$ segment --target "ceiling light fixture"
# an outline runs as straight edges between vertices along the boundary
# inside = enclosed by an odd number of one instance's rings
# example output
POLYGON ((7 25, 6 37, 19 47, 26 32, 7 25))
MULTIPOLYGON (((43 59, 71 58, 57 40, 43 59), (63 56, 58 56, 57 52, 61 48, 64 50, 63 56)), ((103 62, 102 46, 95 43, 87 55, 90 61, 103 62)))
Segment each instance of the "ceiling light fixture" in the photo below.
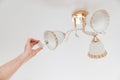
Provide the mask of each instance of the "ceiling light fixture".
POLYGON ((78 35, 78 31, 80 31, 86 34, 86 35, 93 36, 93 38, 90 44, 89 49, 88 56, 91 58, 95 59, 99 59, 105 57, 107 55, 107 51, 105 50, 104 46, 100 40, 97 36, 100 34, 104 34, 108 26, 109 22, 109 15, 106 10, 99 10, 93 13, 93 14, 89 22, 90 24, 91 25, 87 24, 87 20, 86 20, 89 13, 87 12, 89 11, 83 10, 75 10, 72 15, 72 20, 74 24, 74 29, 70 30, 65 33, 60 31, 46 31, 44 34, 45 43, 39 43, 39 47, 43 47, 45 45, 49 48, 47 49, 53 50, 57 48, 63 41, 64 40, 66 39, 67 40, 69 36, 72 32, 75 32, 75 34, 78 38, 79 37, 78 35), (89 25, 91 27, 92 31, 86 31, 86 26, 89 25), (79 26, 81 27, 78 27, 79 26))

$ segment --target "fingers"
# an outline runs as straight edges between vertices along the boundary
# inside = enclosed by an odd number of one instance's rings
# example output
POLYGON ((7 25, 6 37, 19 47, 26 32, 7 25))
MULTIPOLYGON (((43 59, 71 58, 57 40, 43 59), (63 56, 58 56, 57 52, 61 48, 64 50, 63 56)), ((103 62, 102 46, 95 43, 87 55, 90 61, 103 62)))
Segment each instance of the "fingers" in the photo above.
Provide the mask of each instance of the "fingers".
POLYGON ((39 40, 33 39, 34 38, 30 38, 27 40, 27 44, 31 46, 32 48, 35 44, 39 43, 39 40))
POLYGON ((44 48, 37 48, 35 51, 36 54, 44 48))
POLYGON ((31 41, 30 43, 32 47, 40 42, 38 41, 40 40, 34 40, 36 41, 31 41))

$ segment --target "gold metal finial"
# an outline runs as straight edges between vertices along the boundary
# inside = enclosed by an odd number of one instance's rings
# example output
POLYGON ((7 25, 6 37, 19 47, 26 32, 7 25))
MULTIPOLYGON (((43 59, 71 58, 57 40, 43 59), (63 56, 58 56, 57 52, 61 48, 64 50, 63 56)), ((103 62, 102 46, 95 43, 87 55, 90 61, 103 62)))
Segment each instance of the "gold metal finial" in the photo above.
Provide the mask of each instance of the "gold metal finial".
POLYGON ((100 39, 96 36, 93 37, 93 42, 98 42, 99 40, 100 39))

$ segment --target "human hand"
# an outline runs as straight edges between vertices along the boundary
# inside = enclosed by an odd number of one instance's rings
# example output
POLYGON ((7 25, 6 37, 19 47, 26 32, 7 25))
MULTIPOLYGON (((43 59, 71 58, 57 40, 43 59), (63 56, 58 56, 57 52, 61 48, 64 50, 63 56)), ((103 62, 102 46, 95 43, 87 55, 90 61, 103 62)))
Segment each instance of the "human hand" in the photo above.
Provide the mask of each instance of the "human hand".
POLYGON ((40 47, 35 49, 33 49, 34 46, 40 42, 41 41, 31 38, 30 37, 27 41, 26 45, 25 46, 24 52, 24 56, 28 58, 29 59, 36 55, 37 53, 43 49, 44 48, 40 47))
POLYGON ((5 64, 1 66, 0 67, 0 80, 6 80, 10 79, 10 78, 17 70, 21 65, 30 59, 34 56, 40 51, 42 50, 42 47, 36 48, 37 49, 33 48, 37 43, 38 45, 39 41, 40 40, 36 40, 32 38, 31 38, 27 40, 27 43, 26 43, 24 52, 14 59, 5 64))

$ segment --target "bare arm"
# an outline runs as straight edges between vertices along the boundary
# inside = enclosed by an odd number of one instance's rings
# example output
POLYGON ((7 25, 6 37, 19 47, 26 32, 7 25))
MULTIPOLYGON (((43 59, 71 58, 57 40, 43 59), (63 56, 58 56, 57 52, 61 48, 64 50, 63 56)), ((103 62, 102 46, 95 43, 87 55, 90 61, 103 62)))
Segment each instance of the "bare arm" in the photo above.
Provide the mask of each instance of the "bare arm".
POLYGON ((19 55, 19 56, 5 64, 1 66, 0 67, 0 80, 6 80, 10 79, 10 78, 20 67, 20 66, 30 59, 34 56, 41 50, 43 49, 41 48, 33 49, 34 45, 36 45, 39 41, 40 40, 36 40, 31 38, 29 39, 28 39, 26 44, 24 52, 19 55))

